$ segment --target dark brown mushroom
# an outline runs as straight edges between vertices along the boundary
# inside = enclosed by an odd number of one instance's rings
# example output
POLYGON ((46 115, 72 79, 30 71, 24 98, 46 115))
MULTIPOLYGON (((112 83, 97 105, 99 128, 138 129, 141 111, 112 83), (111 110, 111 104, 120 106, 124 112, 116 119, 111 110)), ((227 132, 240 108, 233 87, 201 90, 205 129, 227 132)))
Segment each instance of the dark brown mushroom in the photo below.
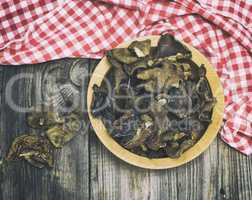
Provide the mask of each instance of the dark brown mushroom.
POLYGON ((138 60, 137 56, 132 55, 132 53, 128 50, 130 49, 124 48, 118 48, 111 50, 112 52, 113 59, 114 58, 118 61, 122 63, 129 64, 131 64, 137 61, 138 60))
POLYGON ((170 62, 166 61, 167 62, 162 62, 162 66, 161 68, 157 68, 147 69, 138 73, 136 78, 147 81, 145 88, 148 91, 153 93, 154 92, 159 92, 171 87, 177 87, 179 86, 179 82, 183 79, 183 74, 182 70, 180 66, 170 62))
POLYGON ((28 113, 27 116, 27 124, 31 127, 37 129, 43 129, 45 130, 57 124, 61 124, 64 122, 62 118, 61 118, 57 112, 53 112, 49 111, 50 112, 36 112, 28 113))
POLYGON ((147 39, 148 40, 139 41, 135 41, 130 44, 128 48, 130 50, 134 52, 137 56, 138 57, 144 57, 150 54, 151 44, 151 40, 147 39))
POLYGON ((142 123, 140 127, 137 129, 135 134, 133 138, 125 144, 125 148, 130 149, 137 147, 137 146, 141 146, 152 133, 152 129, 154 124, 153 125, 153 120, 150 116, 146 115, 143 115, 141 118, 142 123))
POLYGON ((42 168, 46 166, 51 167, 53 166, 53 160, 52 149, 50 143, 46 138, 33 134, 29 135, 23 135, 16 138, 13 142, 6 158, 7 161, 17 160, 19 159, 23 159, 30 163, 32 165, 39 168, 42 168))
POLYGON ((180 53, 183 55, 187 55, 188 58, 191 58, 191 53, 189 49, 184 45, 175 39, 172 35, 166 34, 163 35, 162 34, 159 40, 157 48, 157 52, 156 57, 160 58, 161 57, 166 57, 175 55, 179 53, 180 53))

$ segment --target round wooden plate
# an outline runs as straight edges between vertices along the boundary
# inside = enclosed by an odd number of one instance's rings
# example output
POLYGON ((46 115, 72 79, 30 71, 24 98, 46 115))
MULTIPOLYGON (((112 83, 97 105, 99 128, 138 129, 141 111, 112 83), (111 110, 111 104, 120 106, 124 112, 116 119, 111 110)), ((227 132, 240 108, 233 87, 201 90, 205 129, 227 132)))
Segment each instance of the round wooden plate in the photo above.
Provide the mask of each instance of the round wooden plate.
MULTIPOLYGON (((177 159, 165 158, 155 159, 151 159, 134 154, 124 148, 117 143, 110 135, 107 131, 103 123, 100 119, 93 117, 91 113, 91 104, 93 96, 93 88, 92 90, 94 84, 100 86, 102 81, 104 77, 107 73, 111 66, 108 62, 106 57, 103 58, 97 66, 93 73, 93 74, 89 83, 87 97, 87 105, 89 117, 94 130, 98 137, 105 146, 115 155, 125 161, 133 165, 138 166, 143 168, 154 169, 163 169, 175 167, 179 166, 190 161, 205 151, 217 135, 218 131, 221 126, 223 118, 224 104, 224 95, 222 86, 218 76, 214 69, 205 57, 197 50, 188 44, 184 43, 192 52, 192 60, 199 65, 204 63, 207 70, 207 78, 210 84, 213 94, 213 96, 217 98, 217 103, 214 108, 212 118, 212 122, 204 134, 198 142, 192 147, 185 152, 177 159)), ((118 47, 127 47, 132 41, 137 40, 151 39, 152 46, 156 46, 160 36, 149 36, 135 39, 131 41, 120 44, 118 47)))

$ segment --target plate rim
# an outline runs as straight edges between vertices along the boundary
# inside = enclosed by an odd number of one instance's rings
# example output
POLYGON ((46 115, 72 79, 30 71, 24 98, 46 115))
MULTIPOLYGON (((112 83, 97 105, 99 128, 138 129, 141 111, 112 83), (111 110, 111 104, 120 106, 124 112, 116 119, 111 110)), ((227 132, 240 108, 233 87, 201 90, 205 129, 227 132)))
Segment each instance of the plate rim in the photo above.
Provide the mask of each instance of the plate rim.
MULTIPOLYGON (((93 117, 91 113, 91 105, 93 94, 93 90, 92 88, 95 83, 100 87, 101 82, 109 69, 111 67, 107 60, 106 56, 104 56, 95 68, 89 81, 87 93, 87 105, 88 115, 92 126, 97 136, 103 145, 112 153, 116 156, 128 163, 142 168, 149 169, 165 169, 177 167, 191 161, 207 150, 209 146, 213 141, 217 135, 222 124, 223 119, 224 107, 224 93, 222 85, 218 76, 214 68, 207 58, 195 48, 189 44, 182 41, 181 42, 189 48, 192 53, 193 61, 199 65, 199 63, 204 64, 207 69, 207 73, 206 75, 210 85, 212 91, 217 100, 217 102, 214 108, 212 116, 212 123, 208 127, 205 133, 195 145, 183 153, 180 157, 176 159, 168 158, 149 158, 137 155, 124 148, 119 144, 110 136, 101 119, 93 117), (196 58, 197 55, 197 61, 196 58)), ((126 42, 124 42, 116 47, 127 47, 132 41, 139 40, 151 39, 152 43, 152 47, 156 45, 160 35, 153 35, 149 36, 139 37, 126 42)))

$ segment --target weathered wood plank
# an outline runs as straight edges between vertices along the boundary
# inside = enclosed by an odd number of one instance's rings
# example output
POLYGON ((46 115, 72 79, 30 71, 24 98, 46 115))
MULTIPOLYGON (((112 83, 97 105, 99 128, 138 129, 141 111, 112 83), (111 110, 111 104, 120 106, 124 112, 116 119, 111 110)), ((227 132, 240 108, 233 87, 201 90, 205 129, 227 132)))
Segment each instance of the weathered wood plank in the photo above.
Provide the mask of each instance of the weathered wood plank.
MULTIPOLYGON (((4 171, 1 182, 0 197, 5 200, 46 200, 63 199, 70 200, 89 199, 89 174, 88 135, 83 132, 77 136, 62 149, 55 152, 55 161, 54 168, 51 170, 44 169, 40 170, 33 167, 24 162, 14 162, 7 165, 4 171)), ((18 105, 30 107, 39 103, 43 100, 41 92, 42 82, 44 71, 57 65, 62 65, 65 70, 68 70, 74 59, 65 59, 63 60, 55 61, 32 66, 23 66, 7 68, 3 67, 1 79, 1 86, 4 91, 1 94, 1 114, 0 127, 1 131, 0 140, 1 147, 4 155, 6 153, 14 138, 22 134, 32 132, 39 132, 31 129, 25 124, 25 113, 21 113, 19 109, 15 111, 10 107, 5 95, 7 85, 15 76, 19 77, 26 73, 32 73, 32 79, 19 79, 11 90, 13 98, 18 105)), ((85 81, 80 91, 85 91, 85 87, 88 85, 85 81)), ((87 121, 86 116, 84 121, 87 121)))

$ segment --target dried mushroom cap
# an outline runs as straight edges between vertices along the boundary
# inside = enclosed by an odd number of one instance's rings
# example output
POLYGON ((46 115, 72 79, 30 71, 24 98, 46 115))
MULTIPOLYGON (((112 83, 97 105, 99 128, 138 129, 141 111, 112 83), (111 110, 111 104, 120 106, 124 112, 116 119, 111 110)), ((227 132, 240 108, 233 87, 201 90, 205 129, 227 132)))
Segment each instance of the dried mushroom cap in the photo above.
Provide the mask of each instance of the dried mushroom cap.
POLYGON ((185 137, 186 135, 186 134, 182 132, 179 132, 174 134, 172 139, 173 141, 177 141, 185 137))
POLYGON ((167 145, 166 150, 167 155, 170 157, 175 159, 180 157, 182 154, 183 153, 195 144, 195 142, 193 140, 189 139, 184 141, 180 144, 176 142, 170 143, 170 145, 167 145))
POLYGON ((215 98, 213 98, 213 100, 208 102, 204 102, 206 103, 204 104, 202 109, 199 115, 199 120, 209 122, 211 122, 211 113, 213 108, 216 103, 217 102, 215 98))
MULTIPOLYGON (((182 53, 178 53, 175 55, 164 57, 156 58, 148 59, 153 62, 152 63, 151 65, 157 65, 163 62, 181 63, 186 60, 186 61, 190 61, 189 60, 187 55, 180 54, 182 53)), ((187 64, 189 64, 188 62, 187 64)))
POLYGON ((189 80, 196 81, 198 81, 200 77, 200 68, 193 60, 183 57, 185 58, 179 59, 177 61, 178 63, 183 65, 186 64, 190 65, 190 68, 191 74, 189 78, 189 80))
POLYGON ((146 142, 147 147, 152 150, 155 151, 157 151, 162 148, 166 147, 167 144, 166 141, 162 140, 162 137, 159 135, 155 135, 152 137, 148 138, 148 140, 146 142))
POLYGON ((169 62, 165 61, 167 62, 162 62, 162 66, 161 68, 157 68, 147 69, 137 74, 137 78, 142 80, 146 80, 147 82, 145 88, 147 91, 152 92, 159 92, 165 89, 172 87, 177 87, 179 86, 179 82, 183 79, 183 72, 180 65, 177 65, 173 63, 169 62))
POLYGON ((46 133, 48 138, 53 145, 53 146, 57 148, 61 148, 74 137, 77 133, 78 132, 74 132, 68 131, 63 130, 63 127, 59 127, 55 126, 55 127, 49 129, 46 133))
POLYGON ((191 53, 189 49, 184 45, 175 39, 172 35, 166 34, 165 34, 160 37, 157 48, 157 52, 156 56, 159 57, 166 57, 175 55, 179 53, 180 53, 187 56, 187 58, 191 58, 191 53))
POLYGON ((192 74, 191 66, 190 65, 186 63, 182 63, 181 65, 183 69, 184 76, 185 80, 187 80, 191 78, 192 74))
POLYGON ((130 75, 133 75, 137 70, 141 69, 145 69, 149 67, 147 62, 149 61, 146 59, 142 59, 140 60, 139 60, 134 63, 129 65, 125 65, 124 68, 126 72, 130 75))
POLYGON ((58 114, 59 113, 51 112, 32 112, 27 115, 27 122, 30 127, 37 129, 44 129, 44 130, 49 128, 53 126, 58 123, 63 123, 62 117, 61 119, 58 114))
POLYGON ((168 94, 169 96, 167 106, 167 110, 175 115, 180 118, 184 118, 190 115, 191 106, 191 102, 190 98, 187 94, 185 88, 183 84, 181 84, 180 83, 179 88, 173 87, 168 90, 168 94))
POLYGON ((134 113, 131 111, 124 113, 120 118, 116 119, 113 123, 114 128, 121 130, 123 129, 124 122, 126 122, 132 119, 134 119, 134 113))
POLYGON ((51 146, 49 142, 46 138, 41 137, 37 135, 23 135, 21 136, 16 138, 13 142, 6 158, 6 160, 10 161, 12 160, 23 159, 27 161, 34 166, 40 168, 42 168, 46 166, 51 167, 53 166, 53 159, 52 150, 51 146))
POLYGON ((123 64, 118 61, 118 60, 113 57, 112 50, 110 51, 108 51, 106 55, 108 62, 114 67, 118 68, 122 68, 123 64))
POLYGON ((204 65, 205 64, 201 64, 199 68, 199 73, 200 77, 205 77, 206 75, 206 69, 204 65))
POLYGON ((96 85, 93 86, 93 91, 94 93, 91 105, 92 114, 94 117, 101 116, 105 111, 105 109, 108 104, 108 94, 107 89, 106 89, 103 87, 102 86, 100 87, 96 85))
POLYGON ((128 48, 130 50, 134 51, 138 58, 139 57, 144 57, 150 54, 151 44, 151 40, 149 39, 141 41, 135 41, 130 44, 128 48))
POLYGON ((124 146, 126 147, 124 148, 131 149, 140 146, 141 146, 152 133, 153 123, 153 121, 151 117, 147 115, 142 115, 141 118, 142 122, 142 126, 137 129, 136 132, 136 133, 132 139, 127 142, 124 146))
POLYGON ((117 138, 130 137, 134 135, 136 130, 135 128, 137 123, 138 123, 138 120, 134 112, 130 111, 129 111, 125 113, 119 118, 114 121, 113 122, 112 126, 113 126, 114 131, 111 133, 113 137, 117 138))
POLYGON ((173 142, 177 142, 182 139, 186 137, 188 135, 183 132, 167 132, 163 134, 162 135, 162 140, 165 141, 173 142))
POLYGON ((175 142, 171 143, 169 143, 166 147, 165 149, 166 153, 167 156, 171 158, 179 158, 180 156, 179 143, 175 142))
POLYGON ((201 77, 197 84, 195 90, 196 88, 196 91, 202 99, 202 100, 207 101, 212 101, 213 98, 210 86, 206 78, 205 77, 201 77))
POLYGON ((181 151, 180 155, 191 147, 195 144, 195 141, 194 141, 190 139, 183 141, 180 145, 180 153, 181 151))
POLYGON ((114 87, 116 93, 120 92, 119 91, 121 82, 127 78, 126 74, 125 73, 122 68, 115 68, 114 71, 115 87, 115 89, 114 87))
POLYGON ((118 61, 122 63, 129 64, 131 64, 137 61, 138 58, 136 56, 132 55, 132 53, 126 48, 118 48, 111 50, 113 58, 114 58, 118 61))
POLYGON ((64 118, 64 122, 63 126, 64 130, 71 132, 79 132, 81 130, 82 126, 81 120, 79 118, 77 114, 72 113, 72 114, 69 115, 64 118))
POLYGON ((145 141, 151 134, 152 133, 150 129, 148 128, 138 128, 134 137, 124 145, 126 147, 124 148, 131 149, 137 147, 143 144, 145 141))
POLYGON ((57 125, 47 130, 47 134, 46 132, 48 138, 53 145, 54 147, 59 148, 63 147, 66 143, 70 141, 72 138, 78 134, 82 127, 82 123, 77 113, 72 113, 71 114, 64 117, 64 123, 60 125, 57 125))

